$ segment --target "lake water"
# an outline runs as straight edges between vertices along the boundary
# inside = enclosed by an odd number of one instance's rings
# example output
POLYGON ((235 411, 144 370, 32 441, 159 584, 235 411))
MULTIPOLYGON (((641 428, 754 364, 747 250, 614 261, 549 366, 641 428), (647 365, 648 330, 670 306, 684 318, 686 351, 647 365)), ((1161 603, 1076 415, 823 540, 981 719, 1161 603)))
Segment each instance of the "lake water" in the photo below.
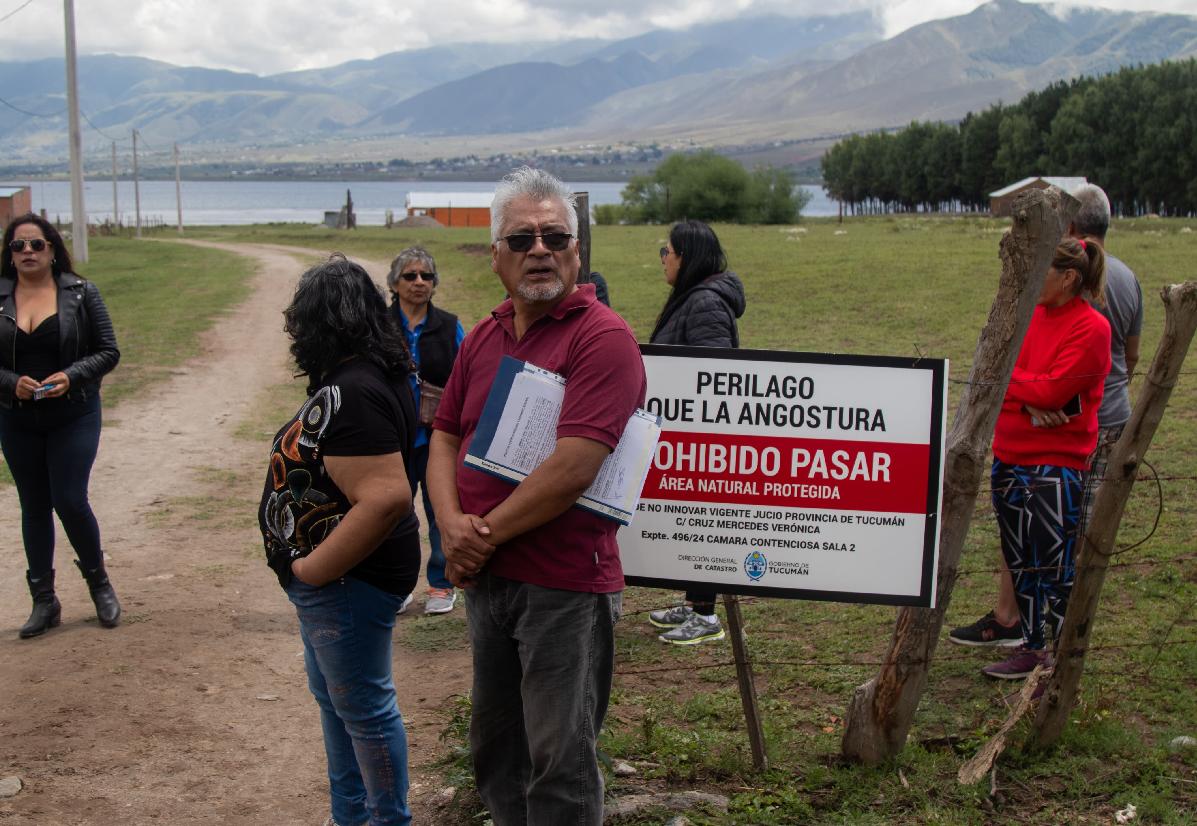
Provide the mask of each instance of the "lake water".
MULTIPOLYGON (((495 184, 486 182, 376 181, 322 182, 313 181, 182 181, 183 220, 185 225, 253 224, 276 222, 322 224, 325 211, 338 210, 345 202, 346 189, 351 191, 359 225, 385 225, 386 210, 392 210, 397 220, 405 216, 405 198, 408 191, 437 192, 492 192, 495 184)), ((144 181, 139 185, 142 221, 159 220, 174 226, 177 216, 175 183, 171 181, 144 181)), ((70 184, 66 181, 13 181, 1 185, 31 185, 34 211, 45 209, 50 219, 71 220, 70 184)), ((113 219, 113 193, 111 180, 93 179, 86 181, 85 201, 89 222, 97 223, 113 219)), ((589 192, 591 206, 619 203, 624 182, 569 182, 572 189, 589 192)), ((803 214, 810 216, 835 216, 837 208, 820 187, 804 186, 813 196, 803 214)), ((135 223, 133 182, 119 181, 116 204, 124 224, 135 223)))

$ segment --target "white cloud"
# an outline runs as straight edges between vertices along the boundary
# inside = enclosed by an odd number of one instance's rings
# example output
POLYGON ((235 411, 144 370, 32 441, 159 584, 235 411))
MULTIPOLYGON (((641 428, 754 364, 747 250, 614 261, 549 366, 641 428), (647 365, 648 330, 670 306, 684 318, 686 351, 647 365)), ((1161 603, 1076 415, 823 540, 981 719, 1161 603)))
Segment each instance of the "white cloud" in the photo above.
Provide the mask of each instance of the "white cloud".
MULTIPOLYGON (((832 11, 824 0, 609 0, 598 5, 591 0, 411 0, 401 3, 358 0, 327 0, 323 3, 296 3, 292 0, 80 0, 75 4, 78 53, 116 53, 142 56, 178 64, 232 69, 265 74, 371 58, 390 52, 447 43, 484 41, 529 42, 530 49, 576 37, 625 38, 658 27, 675 28, 757 14, 819 15, 832 11)), ((57 56, 63 53, 62 4, 54 0, 36 0, 0 25, 0 54, 8 61, 57 56)), ((880 15, 889 36, 926 20, 966 13, 980 5, 981 0, 846 0, 834 6, 834 13, 870 10, 880 15)), ((1197 14, 1197 0, 1094 0, 1086 5, 1142 11, 1149 10, 1197 14)), ((0 17, 18 7, 23 0, 0 0, 0 17)))

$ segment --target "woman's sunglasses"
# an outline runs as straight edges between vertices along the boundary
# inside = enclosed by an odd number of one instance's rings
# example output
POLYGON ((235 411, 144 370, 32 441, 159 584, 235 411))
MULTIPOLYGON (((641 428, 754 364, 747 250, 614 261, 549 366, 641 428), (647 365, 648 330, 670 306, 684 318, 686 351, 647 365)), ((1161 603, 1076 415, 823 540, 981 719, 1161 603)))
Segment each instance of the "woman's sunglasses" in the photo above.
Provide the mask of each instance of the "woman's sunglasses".
POLYGON ((45 250, 48 244, 46 240, 38 238, 33 239, 14 239, 9 244, 9 248, 12 253, 17 254, 21 253, 27 246, 34 252, 41 252, 45 250))
POLYGON ((520 253, 529 251, 533 247, 536 238, 540 238, 546 249, 556 252, 565 250, 573 237, 571 233, 553 232, 534 234, 522 233, 505 236, 499 239, 506 242, 511 251, 520 253))
POLYGON ((432 272, 407 272, 401 273, 400 277, 405 281, 412 282, 419 278, 423 281, 430 282, 435 281, 436 277, 436 273, 432 272))

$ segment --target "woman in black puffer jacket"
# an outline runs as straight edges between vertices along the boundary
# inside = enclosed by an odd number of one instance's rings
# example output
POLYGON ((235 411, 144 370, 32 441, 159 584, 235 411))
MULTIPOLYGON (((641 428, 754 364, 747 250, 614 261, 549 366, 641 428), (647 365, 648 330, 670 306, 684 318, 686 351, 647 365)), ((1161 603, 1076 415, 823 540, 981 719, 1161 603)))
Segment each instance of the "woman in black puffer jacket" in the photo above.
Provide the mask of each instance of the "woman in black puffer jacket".
MULTIPOLYGON (((707 224, 696 220, 685 220, 673 226, 668 245, 660 249, 665 279, 672 289, 651 336, 650 343, 657 344, 731 348, 739 346, 737 319, 742 316, 746 305, 743 284, 736 274, 727 270, 726 257, 715 234, 707 224)), ((670 629, 659 636, 660 641, 681 645, 691 645, 723 638, 725 633, 715 611, 716 592, 712 591, 686 592, 686 605, 650 612, 650 620, 654 626, 670 629)))

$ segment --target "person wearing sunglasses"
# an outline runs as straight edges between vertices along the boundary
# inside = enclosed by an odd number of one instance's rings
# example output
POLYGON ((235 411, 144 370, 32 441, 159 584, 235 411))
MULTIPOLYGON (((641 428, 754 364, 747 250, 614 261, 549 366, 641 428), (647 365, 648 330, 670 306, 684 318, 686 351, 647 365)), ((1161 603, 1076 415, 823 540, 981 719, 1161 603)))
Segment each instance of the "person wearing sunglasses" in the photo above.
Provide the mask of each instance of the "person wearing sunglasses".
POLYGON ((559 824, 598 826, 603 822, 603 778, 596 747, 608 704, 614 663, 614 627, 619 615, 624 584, 616 538, 617 523, 574 506, 619 440, 631 414, 645 402, 646 376, 638 345, 627 323, 596 299, 593 285, 578 283, 577 213, 573 194, 549 172, 523 167, 503 178, 492 201, 491 266, 508 296, 466 336, 437 413, 429 456, 428 484, 441 529, 449 579, 465 586, 474 665, 470 741, 477 788, 496 826, 559 824), (564 376, 566 381, 551 454, 518 485, 464 465, 464 453, 479 426, 492 383, 505 354, 564 376))
POLYGON ((101 427, 100 380, 118 364, 119 353, 109 315, 97 287, 73 272, 71 258, 59 233, 50 222, 30 213, 15 218, 4 232, 0 271, 0 445, 18 491, 22 514, 22 532, 27 563, 26 577, 33 602, 32 613, 19 632, 21 639, 38 636, 61 623, 61 606, 54 589, 55 511, 77 556, 76 563, 87 582, 100 624, 107 629, 119 624, 121 608, 106 571, 98 523, 88 501, 88 480, 97 452, 101 427))
MULTIPOLYGON (((727 260, 717 237, 708 224, 695 220, 683 220, 672 227, 668 243, 659 250, 665 281, 672 288, 649 339, 652 344, 731 348, 739 346, 737 319, 744 314, 746 302, 743 284, 735 273, 727 271, 727 260)), ((725 632, 715 611, 716 593, 712 590, 686 592, 686 604, 650 612, 649 619, 653 625, 667 630, 657 638, 663 642, 679 645, 693 645, 724 638, 725 632)))
MULTIPOLYGON (((392 295, 391 311, 404 334, 415 366, 409 381, 418 414, 418 423, 413 450, 407 469, 413 498, 418 486, 422 491, 430 550, 426 566, 427 589, 424 613, 434 615, 452 612, 456 601, 456 590, 445 574, 445 562, 440 533, 426 483, 430 430, 437 406, 465 333, 457 316, 433 305, 432 298, 439 283, 439 276, 433 255, 421 247, 411 247, 401 251, 392 264, 386 280, 392 295)), ((410 604, 405 602, 400 613, 410 604)))

